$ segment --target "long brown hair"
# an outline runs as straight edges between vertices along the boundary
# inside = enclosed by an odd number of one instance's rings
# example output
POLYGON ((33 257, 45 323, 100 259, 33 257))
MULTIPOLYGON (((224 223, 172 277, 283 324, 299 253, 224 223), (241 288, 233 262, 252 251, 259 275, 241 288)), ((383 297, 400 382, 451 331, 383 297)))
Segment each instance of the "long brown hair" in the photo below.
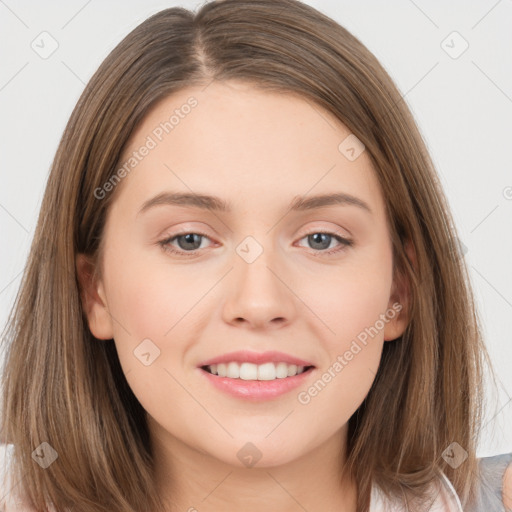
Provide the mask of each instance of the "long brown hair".
POLYGON ((365 145, 383 192, 392 239, 395 277, 406 279, 410 287, 409 324, 402 337, 384 345, 381 363, 371 390, 357 412, 350 418, 346 465, 358 484, 358 512, 367 512, 373 482, 392 496, 402 496, 403 489, 420 494, 443 470, 466 506, 472 500, 478 479, 476 452, 482 415, 484 360, 491 366, 483 343, 465 262, 458 251, 456 229, 430 157, 408 107, 393 82, 372 53, 342 26, 313 8, 294 0, 226 0, 204 4, 196 14, 182 8, 169 8, 150 17, 126 36, 102 63, 85 88, 67 124, 53 162, 25 272, 2 340, 7 350, 2 378, 2 410, 4 441, 14 444, 15 480, 22 479, 29 498, 38 509, 51 502, 58 510, 73 506, 75 511, 133 512, 164 510, 154 485, 152 458, 145 412, 126 382, 113 343, 96 340, 90 332, 83 311, 74 258, 82 252, 98 263, 106 214, 118 189, 99 201, 94 193, 115 174, 122 151, 136 127, 156 102, 184 87, 231 79, 244 80, 266 90, 295 92, 335 115, 365 145), (31 458, 32 451, 47 441, 60 457, 43 471, 31 458), (442 452, 455 441, 469 454, 457 470, 445 462, 442 452), (407 242, 414 248, 414 262, 404 250, 407 242))

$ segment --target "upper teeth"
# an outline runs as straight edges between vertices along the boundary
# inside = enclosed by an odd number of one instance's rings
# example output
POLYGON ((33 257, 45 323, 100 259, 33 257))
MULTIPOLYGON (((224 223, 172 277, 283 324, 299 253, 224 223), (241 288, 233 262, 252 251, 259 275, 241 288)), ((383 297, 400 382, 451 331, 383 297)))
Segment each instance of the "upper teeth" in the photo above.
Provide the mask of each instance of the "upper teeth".
POLYGON ((270 362, 259 365, 244 362, 240 364, 236 362, 222 363, 210 365, 208 368, 212 374, 224 377, 247 380, 273 380, 277 378, 284 378, 303 373, 305 366, 289 365, 283 362, 275 363, 270 362))

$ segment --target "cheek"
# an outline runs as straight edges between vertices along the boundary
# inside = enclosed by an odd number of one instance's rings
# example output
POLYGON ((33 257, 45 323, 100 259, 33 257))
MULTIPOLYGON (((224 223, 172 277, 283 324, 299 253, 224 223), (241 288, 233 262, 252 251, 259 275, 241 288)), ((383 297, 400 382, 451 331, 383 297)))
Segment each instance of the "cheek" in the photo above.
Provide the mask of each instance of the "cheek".
POLYGON ((155 262, 134 253, 128 257, 121 259, 112 258, 108 284, 109 305, 112 314, 118 322, 113 322, 121 325, 113 326, 120 336, 124 338, 127 330, 131 335, 133 344, 141 337, 153 338, 157 340, 163 340, 176 323, 185 315, 208 289, 207 284, 194 279, 194 274, 178 265, 172 268, 163 260, 155 262))
POLYGON ((339 350, 346 349, 351 340, 359 336, 364 339, 364 333, 370 331, 373 337, 383 337, 383 324, 379 321, 380 315, 385 314, 388 307, 391 287, 391 269, 387 270, 386 265, 381 262, 376 265, 361 265, 357 267, 353 265, 325 271, 325 276, 318 274, 316 279, 305 279, 299 293, 315 317, 320 320, 316 323, 323 328, 318 331, 319 339, 327 340, 332 350, 339 350), (375 335, 376 329, 380 332, 375 335))
POLYGON ((391 253, 384 250, 370 257, 351 260, 352 264, 328 269, 322 279, 305 279, 301 294, 308 299, 305 301, 320 321, 309 322, 310 326, 314 324, 316 337, 323 346, 327 358, 323 360, 315 389, 305 390, 304 403, 310 399, 323 404, 336 404, 335 408, 326 407, 325 414, 332 414, 333 421, 342 410, 349 417, 359 406, 371 387, 379 366, 384 340, 384 326, 393 316, 388 309, 392 280, 392 264, 391 253), (321 394, 322 398, 316 398, 315 393, 321 394))
POLYGON ((380 269, 373 272, 367 268, 364 272, 341 272, 337 279, 331 279, 328 286, 320 287, 309 282, 308 305, 314 305, 314 313, 322 322, 311 322, 317 326, 316 336, 321 344, 327 357, 322 361, 316 377, 310 386, 299 391, 298 401, 304 408, 307 417, 321 417, 325 425, 336 425, 347 421, 361 404, 370 390, 379 366, 384 341, 382 315, 386 315, 389 300, 390 278, 380 269))
MULTIPOLYGON (((193 306, 201 298, 189 272, 188 277, 178 270, 171 272, 168 266, 153 262, 149 263, 132 255, 122 260, 114 259, 110 269, 108 285, 109 308, 113 319, 115 345, 123 371, 132 390, 144 408, 157 417, 162 414, 162 406, 169 401, 169 389, 178 394, 180 388, 171 377, 175 375, 179 382, 183 381, 182 375, 177 375, 176 368, 183 366, 183 357, 186 352, 188 341, 185 331, 190 328, 194 318, 193 306)), ((174 411, 179 411, 181 405, 186 405, 185 400, 176 400, 174 411)))

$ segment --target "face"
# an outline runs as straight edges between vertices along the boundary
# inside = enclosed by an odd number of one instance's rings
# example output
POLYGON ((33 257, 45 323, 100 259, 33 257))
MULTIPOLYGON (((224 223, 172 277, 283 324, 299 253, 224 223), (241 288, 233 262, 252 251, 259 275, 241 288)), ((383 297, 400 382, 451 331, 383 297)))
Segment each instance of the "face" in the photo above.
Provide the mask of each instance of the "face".
MULTIPOLYGON (((296 95, 264 92, 250 85, 232 81, 184 89, 157 104, 132 135, 119 166, 135 157, 121 182, 107 216, 101 279, 93 282, 82 281, 91 291, 85 307, 92 333, 99 339, 113 339, 128 383, 147 413, 152 435, 168 446, 180 444, 234 466, 243 466, 246 455, 260 454, 259 467, 284 464, 305 455, 346 431, 347 422, 367 395, 377 371, 384 342, 396 339, 404 330, 400 291, 393 281, 392 249, 381 191, 368 154, 357 145, 349 130, 328 112, 296 95), (226 369, 217 362, 217 376, 200 367, 225 355, 226 369), (178 193, 217 197, 191 201, 178 193), (337 200, 313 200, 317 196, 338 194, 337 200), (301 365, 306 371, 293 377, 301 365), (239 357, 230 352, 249 351, 239 357)), ((84 275, 85 259, 77 258, 80 275, 84 275)))

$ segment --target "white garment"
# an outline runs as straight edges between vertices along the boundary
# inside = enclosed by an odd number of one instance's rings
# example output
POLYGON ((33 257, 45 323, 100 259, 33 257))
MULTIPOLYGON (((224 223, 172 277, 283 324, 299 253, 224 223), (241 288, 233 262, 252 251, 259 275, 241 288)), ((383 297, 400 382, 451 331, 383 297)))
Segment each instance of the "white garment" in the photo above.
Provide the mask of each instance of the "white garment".
MULTIPOLYGON (((12 450, 15 445, 9 444, 0 444, 0 512, 37 512, 35 509, 29 506, 23 493, 22 481, 14 481, 10 469, 12 457, 12 450)), ((54 507, 50 507, 48 512, 55 512, 54 507)))
POLYGON ((0 444, 0 512, 33 512, 30 508, 24 506, 18 495, 20 487, 17 482, 13 482, 9 469, 11 457, 11 452, 13 445, 0 444))
MULTIPOLYGON (((27 506, 20 497, 20 484, 12 481, 9 469, 13 445, 0 444, 0 512, 35 512, 34 509, 27 506)), ((429 512, 463 512, 459 499, 453 487, 446 477, 446 481, 439 482, 438 487, 436 491, 437 497, 429 512)), ((378 487, 374 485, 371 495, 370 512, 407 512, 407 509, 398 504, 389 503, 378 487)))
MULTIPOLYGON (((459 498, 452 484, 443 473, 441 480, 431 487, 432 497, 436 496, 434 501, 427 512, 464 512, 459 498)), ((372 489, 369 512, 415 512, 409 511, 407 507, 399 503, 391 503, 375 484, 372 489)))

